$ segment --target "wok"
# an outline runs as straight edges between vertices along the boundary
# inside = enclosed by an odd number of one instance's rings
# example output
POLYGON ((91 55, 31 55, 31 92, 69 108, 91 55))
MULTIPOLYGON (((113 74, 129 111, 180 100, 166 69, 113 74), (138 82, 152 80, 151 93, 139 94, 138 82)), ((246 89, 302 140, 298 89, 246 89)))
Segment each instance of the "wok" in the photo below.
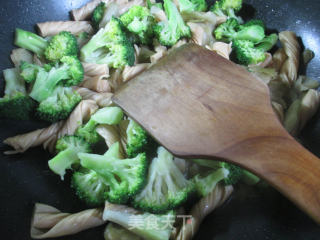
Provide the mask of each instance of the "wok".
MULTIPOLYGON (((69 187, 69 179, 61 182, 58 177, 49 171, 47 164, 50 155, 39 148, 29 150, 24 154, 9 156, 3 155, 3 151, 9 148, 1 142, 7 137, 46 126, 44 122, 25 122, 0 119, 0 235, 2 239, 19 240, 30 239, 29 232, 31 215, 34 203, 39 202, 54 206, 65 212, 76 212, 86 208, 77 198, 69 187)), ((320 238, 320 227, 272 188, 256 188, 240 186, 235 191, 231 199, 206 219, 194 239, 205 240, 213 239, 218 240, 237 240, 282 239, 299 240, 306 239, 311 240, 320 238)), ((307 68, 300 71, 320 81, 320 20, 319 16, 320 8, 320 1, 308 0, 301 1, 295 0, 247 0, 241 13, 244 18, 255 17, 264 20, 270 31, 293 30, 300 36, 306 48, 312 49, 316 53, 316 57, 307 68)), ((9 58, 10 52, 13 47, 13 34, 16 27, 32 30, 35 23, 47 21, 64 20, 68 19, 68 11, 84 4, 88 0, 14 0, 8 1, 2 0, 0 4, 0 70, 11 67, 9 58)), ((320 114, 316 115, 303 131, 300 137, 303 144, 311 151, 320 157, 320 114)), ((103 226, 60 239, 82 239, 102 239, 103 226)), ((3 91, 3 79, 0 79, 0 90, 3 91)))

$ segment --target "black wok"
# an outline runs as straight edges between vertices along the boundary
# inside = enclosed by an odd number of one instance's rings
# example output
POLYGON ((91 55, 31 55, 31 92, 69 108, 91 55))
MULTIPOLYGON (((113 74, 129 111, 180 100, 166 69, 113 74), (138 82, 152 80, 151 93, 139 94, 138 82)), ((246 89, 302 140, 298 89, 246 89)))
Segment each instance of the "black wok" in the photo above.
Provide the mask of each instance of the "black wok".
MULTIPOLYGON (((25 154, 10 156, 6 156, 1 153, 8 147, 1 143, 7 137, 45 126, 45 123, 24 122, 9 120, 0 120, 0 239, 19 240, 30 239, 29 232, 32 209, 35 202, 45 203, 67 212, 76 212, 86 207, 76 198, 70 188, 68 178, 63 182, 59 181, 58 177, 49 171, 47 164, 49 157, 48 153, 39 148, 30 150, 25 154)), ((206 219, 195 239, 204 240, 210 239, 221 240, 258 240, 262 239, 275 240, 305 240, 320 239, 320 227, 288 201, 273 189, 250 188, 242 186, 237 189, 230 200, 206 219)), ((264 20, 270 30, 291 30, 296 32, 302 39, 306 47, 315 51, 316 57, 308 67, 307 72, 309 76, 320 80, 320 1, 310 0, 247 0, 241 14, 245 17, 254 17, 264 20)), ((32 31, 35 23, 39 22, 68 19, 68 11, 81 5, 88 0, 13 0, 9 1, 1 0, 0 7, 0 71, 11 66, 9 55, 13 45, 13 31, 17 27, 32 31)), ((320 115, 318 114, 306 127, 300 137, 305 146, 320 157, 320 115)), ((102 239, 103 227, 94 229, 60 239, 102 239)), ((0 79, 0 90, 3 91, 3 79, 0 79)))

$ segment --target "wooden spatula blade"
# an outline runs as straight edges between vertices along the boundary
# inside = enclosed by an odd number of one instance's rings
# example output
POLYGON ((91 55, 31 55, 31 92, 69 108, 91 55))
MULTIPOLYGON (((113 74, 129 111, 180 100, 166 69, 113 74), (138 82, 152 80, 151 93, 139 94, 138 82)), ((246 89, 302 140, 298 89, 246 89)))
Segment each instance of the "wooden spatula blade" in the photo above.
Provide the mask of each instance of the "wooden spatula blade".
POLYGON ((263 82, 255 78, 243 68, 197 45, 187 44, 173 51, 155 65, 126 84, 115 94, 113 101, 125 110, 127 114, 143 126, 153 137, 174 154, 186 158, 202 157, 208 159, 218 157, 226 161, 237 164, 251 171, 266 180, 312 217, 316 221, 320 224, 320 160, 301 146, 284 130, 273 111, 270 102, 268 88, 263 82))
POLYGON ((268 90, 264 83, 256 79, 244 69, 214 53, 192 44, 186 44, 172 53, 157 64, 122 87, 113 98, 114 102, 123 108, 131 117, 144 126, 147 131, 156 138, 159 142, 173 153, 182 157, 202 157, 216 155, 223 149, 230 147, 236 140, 241 141, 248 138, 248 132, 252 133, 251 137, 259 136, 267 131, 270 135, 277 134, 272 127, 275 122, 274 114, 270 106, 268 90), (265 122, 263 129, 255 122, 265 122))

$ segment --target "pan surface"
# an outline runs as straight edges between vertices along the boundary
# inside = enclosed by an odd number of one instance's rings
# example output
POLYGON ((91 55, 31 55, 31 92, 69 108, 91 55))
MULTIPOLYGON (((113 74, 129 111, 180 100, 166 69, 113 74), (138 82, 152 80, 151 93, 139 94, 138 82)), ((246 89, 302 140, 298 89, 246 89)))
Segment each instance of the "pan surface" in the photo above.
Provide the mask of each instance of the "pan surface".
MULTIPOLYGON (((24 122, 0 119, 0 235, 2 239, 19 240, 30 239, 29 232, 32 209, 35 202, 40 202, 54 206, 65 212, 76 212, 86 208, 76 197, 69 186, 69 178, 62 183, 57 176, 50 172, 47 166, 49 154, 39 148, 29 150, 25 154, 6 156, 1 153, 8 148, 2 142, 5 138, 46 126, 43 122, 24 122)), ((222 207, 218 209, 206 219, 195 238, 200 240, 258 240, 262 239, 275 240, 306 240, 315 240, 320 238, 320 227, 273 189, 257 189, 240 186, 235 192, 230 200, 222 207)), ((307 70, 307 75, 320 81, 320 1, 310 0, 247 0, 241 13, 245 18, 254 17, 264 20, 269 30, 291 30, 296 32, 302 39, 306 47, 312 49, 316 54, 316 58, 312 61, 307 70)), ((1 0, 0 5, 0 70, 11 67, 11 63, 9 59, 10 52, 13 47, 13 35, 15 27, 32 30, 35 23, 47 21, 68 20, 68 11, 84 4, 88 0, 13 0, 9 1, 1 0)), ((318 114, 308 125, 304 130, 301 136, 302 142, 316 155, 320 156, 320 115, 318 114)), ((103 227, 100 227, 60 239, 78 240, 95 239, 102 239, 103 227)), ((3 80, 1 77, 0 84, 1 94, 3 89, 3 80)))

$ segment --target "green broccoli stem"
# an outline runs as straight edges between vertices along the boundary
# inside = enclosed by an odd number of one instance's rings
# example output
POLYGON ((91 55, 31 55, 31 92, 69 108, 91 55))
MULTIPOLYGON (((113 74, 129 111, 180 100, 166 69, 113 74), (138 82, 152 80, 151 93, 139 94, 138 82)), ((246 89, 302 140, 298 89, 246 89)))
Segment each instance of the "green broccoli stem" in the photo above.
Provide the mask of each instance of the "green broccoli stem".
POLYGON ((17 28, 15 34, 15 45, 16 45, 20 47, 31 51, 35 53, 39 56, 43 55, 44 51, 48 45, 48 42, 43 38, 34 33, 30 32, 17 28))
POLYGON ((237 32, 233 35, 232 39, 237 40, 248 40, 254 43, 258 43, 263 40, 265 36, 263 27, 262 27, 259 25, 251 25, 253 26, 249 26, 237 32))
MULTIPOLYGON (((93 114, 88 122, 77 130, 77 134, 87 140, 95 138, 95 130, 98 124, 107 124, 112 125, 117 124, 122 120, 123 116, 123 111, 118 107, 107 107, 100 109, 95 113, 93 114)), ((97 140, 98 142, 98 139, 94 139, 97 140)))
POLYGON ((50 169, 55 173, 59 175, 60 175, 62 180, 64 179, 65 171, 67 169, 71 169, 71 166, 75 163, 79 162, 79 159, 77 155, 78 153, 75 149, 71 148, 69 148, 67 149, 62 151, 57 154, 53 159, 49 160, 48 164, 50 169))
POLYGON ((107 40, 105 38, 105 29, 103 28, 101 28, 86 44, 82 47, 80 53, 82 62, 83 61, 89 61, 88 59, 91 55, 93 53, 98 49, 105 46, 107 40))
POLYGON ((179 0, 179 6, 180 12, 193 11, 195 11, 195 7, 193 3, 191 1, 187 0, 179 0))
POLYGON ((103 215, 103 219, 116 223, 127 229, 131 231, 144 239, 155 240, 169 240, 172 229, 167 225, 164 225, 165 223, 166 220, 174 221, 175 217, 174 213, 171 211, 166 214, 162 215, 158 215, 146 213, 140 213, 133 209, 126 206, 106 203, 105 208, 103 215), (143 226, 138 228, 132 228, 130 220, 135 216, 142 220, 143 226), (160 226, 158 228, 151 228, 147 226, 148 222, 148 219, 152 219, 157 222, 160 226), (163 224, 164 226, 161 226, 163 224))
POLYGON ((199 159, 192 159, 193 162, 201 166, 212 168, 214 169, 221 168, 221 163, 218 159, 216 160, 199 159))
POLYGON ((26 95, 26 92, 25 83, 19 74, 19 70, 15 68, 9 68, 11 69, 7 69, 3 70, 3 72, 5 83, 5 92, 4 90, 5 96, 13 96, 18 92, 24 95, 26 95))
POLYGON ((98 123, 94 120, 91 118, 81 129, 84 131, 88 132, 92 132, 96 130, 95 129, 98 123))
POLYGON ((86 168, 90 169, 96 172, 102 174, 100 175, 104 175, 106 174, 105 169, 113 169, 112 162, 108 161, 108 157, 106 154, 104 158, 100 155, 93 154, 89 154, 81 153, 79 156, 81 160, 81 165, 86 168))
POLYGON ((172 34, 177 34, 176 32, 177 30, 182 31, 182 32, 181 36, 184 37, 188 36, 190 33, 190 29, 185 25, 184 21, 177 8, 175 4, 170 0, 164 0, 164 6, 165 12, 168 18, 168 22, 169 26, 172 31, 171 35, 172 34), (186 31, 188 32, 183 32, 186 31))
POLYGON ((107 124, 112 125, 119 124, 123 117, 123 111, 118 107, 107 107, 100 109, 91 116, 90 120, 94 121, 99 124, 107 124))
POLYGON ((260 178, 248 171, 243 169, 242 172, 243 170, 243 174, 241 178, 241 179, 245 184, 250 185, 255 185, 260 182, 260 178))
POLYGON ((277 43, 278 39, 278 35, 276 34, 272 34, 268 36, 263 39, 259 44, 255 46, 257 50, 258 49, 261 50, 265 52, 266 52, 272 49, 275 44, 277 43))
POLYGON ((227 169, 223 168, 219 168, 218 170, 214 171, 207 176, 203 178, 201 178, 197 176, 195 179, 195 184, 197 192, 199 196, 204 197, 206 196, 213 191, 213 190, 220 181, 228 177, 229 173, 229 172, 227 169))
POLYGON ((239 19, 237 18, 239 17, 237 17, 233 8, 229 8, 227 11, 227 15, 231 18, 239 19))

